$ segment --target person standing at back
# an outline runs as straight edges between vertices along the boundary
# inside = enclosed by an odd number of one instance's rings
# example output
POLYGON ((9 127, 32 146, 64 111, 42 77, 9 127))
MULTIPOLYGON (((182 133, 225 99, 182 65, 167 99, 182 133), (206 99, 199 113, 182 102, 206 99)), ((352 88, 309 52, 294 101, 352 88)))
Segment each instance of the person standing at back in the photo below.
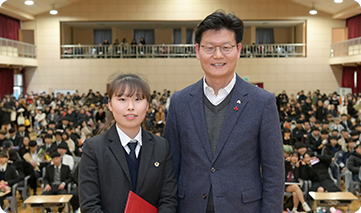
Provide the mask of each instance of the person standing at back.
POLYGON ((274 95, 245 81, 235 73, 236 65, 242 48, 243 22, 233 14, 227 14, 222 11, 217 11, 207 16, 196 28, 196 52, 204 73, 204 78, 184 89, 173 94, 170 105, 164 136, 169 142, 173 153, 176 175, 178 179, 178 213, 196 212, 237 213, 282 212, 285 174, 284 169, 283 148, 281 132, 276 104, 276 99, 274 95))

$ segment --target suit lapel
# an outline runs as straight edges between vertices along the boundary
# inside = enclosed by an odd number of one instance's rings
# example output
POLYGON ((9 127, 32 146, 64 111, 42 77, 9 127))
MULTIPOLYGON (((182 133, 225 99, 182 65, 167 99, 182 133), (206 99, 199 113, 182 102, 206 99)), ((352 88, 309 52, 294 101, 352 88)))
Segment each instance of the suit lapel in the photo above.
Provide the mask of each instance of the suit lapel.
POLYGON ((123 146, 121 144, 118 134, 116 130, 116 124, 114 124, 109 130, 108 135, 109 143, 109 147, 114 156, 126 175, 129 181, 130 183, 131 181, 131 179, 129 170, 126 159, 123 146))
POLYGON ((194 86, 194 88, 190 93, 190 98, 188 102, 188 106, 191 113, 195 128, 196 128, 199 138, 200 143, 202 143, 204 149, 210 161, 212 158, 212 152, 210 146, 206 124, 205 119, 204 104, 203 97, 204 99, 203 86, 203 79, 199 80, 194 86))
POLYGON ((138 172, 137 187, 136 192, 139 192, 140 187, 141 188, 144 181, 149 168, 153 162, 151 162, 151 158, 153 154, 153 150, 155 145, 155 143, 152 138, 146 130, 142 129, 142 141, 141 154, 139 167, 138 172))
POLYGON ((246 86, 242 86, 246 83, 237 75, 236 76, 236 83, 233 89, 231 98, 224 121, 219 138, 216 148, 213 160, 213 162, 215 161, 222 150, 231 133, 242 113, 248 102, 247 95, 246 86))

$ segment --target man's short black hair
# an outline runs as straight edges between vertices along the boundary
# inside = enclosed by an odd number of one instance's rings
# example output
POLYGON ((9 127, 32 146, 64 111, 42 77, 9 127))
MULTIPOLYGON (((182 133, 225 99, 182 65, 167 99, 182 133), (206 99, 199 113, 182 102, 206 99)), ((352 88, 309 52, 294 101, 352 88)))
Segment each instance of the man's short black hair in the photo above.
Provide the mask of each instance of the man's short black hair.
POLYGON ((235 39, 237 44, 241 42, 243 38, 243 33, 244 25, 243 23, 235 14, 231 13, 226 14, 223 10, 217 10, 211 14, 206 17, 202 22, 198 24, 196 29, 195 38, 196 43, 200 44, 202 37, 203 33, 208 30, 214 30, 218 31, 222 29, 226 29, 234 32, 235 34, 235 39))

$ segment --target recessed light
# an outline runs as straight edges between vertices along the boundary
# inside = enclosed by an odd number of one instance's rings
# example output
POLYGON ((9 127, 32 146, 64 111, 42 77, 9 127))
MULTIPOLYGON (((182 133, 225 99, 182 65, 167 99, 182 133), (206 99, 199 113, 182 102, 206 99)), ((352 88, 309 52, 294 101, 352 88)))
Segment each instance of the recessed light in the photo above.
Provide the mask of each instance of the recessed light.
POLYGON ((29 6, 34 4, 34 1, 32 0, 27 0, 23 3, 26 5, 30 5, 29 6))
POLYGON ((334 3, 342 3, 344 1, 342 0, 334 0, 334 3))

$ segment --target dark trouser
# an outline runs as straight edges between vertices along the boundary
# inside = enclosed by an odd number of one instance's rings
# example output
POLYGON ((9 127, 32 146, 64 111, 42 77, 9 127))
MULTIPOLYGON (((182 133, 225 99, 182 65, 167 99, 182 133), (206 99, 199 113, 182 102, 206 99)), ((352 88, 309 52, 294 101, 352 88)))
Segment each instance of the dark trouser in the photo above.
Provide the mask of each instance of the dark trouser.
MULTIPOLYGON (((66 189, 65 188, 61 190, 58 189, 59 185, 51 185, 51 190, 49 191, 45 191, 41 194, 44 195, 55 195, 68 194, 66 189)), ((64 208, 64 206, 60 207, 59 206, 58 212, 62 212, 64 208)), ((52 212, 50 208, 46 208, 47 213, 48 212, 52 212)))
POLYGON ((75 212, 79 207, 79 198, 78 191, 78 187, 74 188, 71 192, 71 193, 73 196, 70 201, 71 207, 72 205, 73 212, 75 212))
POLYGON ((37 180, 41 175, 42 174, 38 171, 35 171, 31 173, 30 176, 29 183, 30 181, 29 185, 30 183, 30 188, 32 188, 34 192, 34 196, 36 194, 37 186, 37 180))

